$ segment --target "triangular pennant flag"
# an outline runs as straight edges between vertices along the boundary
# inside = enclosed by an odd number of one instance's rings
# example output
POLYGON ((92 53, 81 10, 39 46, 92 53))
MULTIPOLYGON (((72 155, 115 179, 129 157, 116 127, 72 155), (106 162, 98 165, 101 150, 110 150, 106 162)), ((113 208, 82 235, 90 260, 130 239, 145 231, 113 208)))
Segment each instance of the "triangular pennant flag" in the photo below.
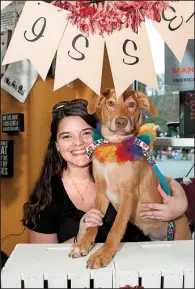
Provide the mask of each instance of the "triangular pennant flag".
POLYGON ((54 90, 58 89, 72 81, 78 78, 82 81, 96 93, 99 95, 100 93, 103 62, 104 51, 104 47, 105 43, 103 38, 99 35, 89 35, 89 37, 82 34, 76 27, 69 23, 58 48, 57 55, 55 75, 54 90))
POLYGON ((134 33, 130 28, 123 28, 122 30, 113 32, 110 36, 106 35, 105 36, 106 43, 114 84, 117 96, 118 97, 136 80, 141 82, 150 87, 154 88, 158 88, 158 85, 151 52, 150 46, 146 29, 145 23, 141 23, 143 24, 139 28, 138 34, 134 33))
POLYGON ((187 2, 195 2, 193 1, 170 1, 169 5, 170 7, 162 12, 162 18, 160 22, 151 21, 156 29, 161 35, 163 39, 169 47, 176 57, 181 64, 182 60, 185 52, 189 37, 189 34, 187 26, 192 27, 193 23, 192 19, 188 21, 193 12, 192 5, 187 2))
POLYGON ((15 62, 26 59, 29 59, 35 67, 40 76, 45 80, 58 46, 61 38, 66 27, 67 23, 67 18, 68 12, 52 5, 41 1, 26 1, 24 8, 20 17, 3 62, 3 65, 15 62))

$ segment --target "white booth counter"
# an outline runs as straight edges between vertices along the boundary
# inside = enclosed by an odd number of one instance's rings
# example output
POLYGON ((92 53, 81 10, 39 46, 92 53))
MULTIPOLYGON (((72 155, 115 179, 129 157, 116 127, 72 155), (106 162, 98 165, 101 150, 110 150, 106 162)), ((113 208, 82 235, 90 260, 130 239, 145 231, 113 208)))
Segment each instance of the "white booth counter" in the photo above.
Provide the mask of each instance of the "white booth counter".
MULTIPOLYGON (((1 273, 1 288, 119 288, 127 285, 132 286, 142 286, 145 288, 194 288, 194 240, 189 241, 163 241, 132 243, 122 243, 119 250, 108 267, 91 270, 86 268, 87 256, 73 260, 68 255, 71 244, 17 244, 1 273)), ((101 244, 97 244, 92 251, 96 250, 101 244)))

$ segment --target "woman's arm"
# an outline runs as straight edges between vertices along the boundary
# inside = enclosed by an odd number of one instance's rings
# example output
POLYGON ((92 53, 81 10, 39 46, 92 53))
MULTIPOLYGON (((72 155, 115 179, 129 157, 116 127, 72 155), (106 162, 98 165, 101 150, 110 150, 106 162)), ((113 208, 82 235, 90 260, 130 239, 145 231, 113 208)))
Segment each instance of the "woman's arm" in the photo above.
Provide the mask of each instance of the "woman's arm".
MULTIPOLYGON (((102 223, 102 218, 104 217, 102 213, 96 209, 93 208, 88 211, 88 212, 84 214, 80 221, 78 234, 74 237, 64 242, 65 243, 74 243, 76 237, 76 241, 79 241, 83 236, 86 232, 87 228, 96 226, 100 226, 104 223, 102 223)), ((48 234, 40 233, 33 231, 29 229, 29 243, 59 243, 58 240, 57 235, 56 233, 52 234, 48 234)))
POLYGON ((100 226, 104 223, 102 223, 102 218, 104 217, 102 213, 96 209, 93 208, 88 211, 88 212, 83 215, 80 221, 78 235, 64 242, 65 243, 73 243, 78 241, 84 236, 86 232, 89 227, 100 226))
POLYGON ((173 220, 181 216, 187 210, 188 204, 187 198, 185 192, 182 187, 176 180, 166 177, 167 182, 168 181, 172 194, 172 196, 168 196, 161 187, 159 184, 158 188, 159 192, 161 195, 163 199, 163 203, 162 204, 156 203, 146 203, 142 204, 143 209, 151 209, 150 211, 144 212, 141 213, 141 217, 145 218, 154 219, 158 219, 164 221, 168 221, 173 220))
POLYGON ((35 243, 39 244, 43 243, 47 244, 52 243, 59 243, 58 240, 57 235, 56 233, 52 234, 48 234, 40 233, 33 231, 29 229, 28 231, 29 231, 28 235, 29 241, 29 243, 35 243))

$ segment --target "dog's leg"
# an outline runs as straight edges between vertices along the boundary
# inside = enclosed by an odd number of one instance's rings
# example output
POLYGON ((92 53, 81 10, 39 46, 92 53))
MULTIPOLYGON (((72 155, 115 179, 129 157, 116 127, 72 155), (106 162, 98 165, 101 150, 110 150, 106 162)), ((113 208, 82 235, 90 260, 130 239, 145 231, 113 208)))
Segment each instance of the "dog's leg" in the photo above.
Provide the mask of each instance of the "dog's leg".
POLYGON ((96 252, 91 255, 87 263, 87 267, 90 268, 98 268, 107 266, 109 264, 117 250, 120 244, 120 242, 123 236, 132 212, 132 199, 131 194, 128 193, 124 194, 122 192, 123 197, 121 200, 119 208, 113 225, 109 233, 105 244, 96 252))
MULTIPOLYGON (((90 251, 94 244, 95 240, 98 230, 99 226, 95 227, 88 228, 87 232, 85 234, 80 241, 72 245, 71 250, 69 256, 75 258, 87 255, 89 251, 90 251)), ((98 180, 96 184, 97 191, 97 195, 95 204, 95 208, 99 210, 104 214, 106 213, 109 203, 109 201, 105 193, 106 187, 105 182, 103 181, 99 182, 98 180)))

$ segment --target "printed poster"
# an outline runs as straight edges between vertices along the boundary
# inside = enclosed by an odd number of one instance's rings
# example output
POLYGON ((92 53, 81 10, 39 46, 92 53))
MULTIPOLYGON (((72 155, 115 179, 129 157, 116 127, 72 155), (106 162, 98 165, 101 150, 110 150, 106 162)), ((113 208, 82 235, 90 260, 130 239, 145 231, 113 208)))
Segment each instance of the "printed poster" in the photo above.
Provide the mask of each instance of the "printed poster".
POLYGON ((22 61, 16 62, 9 65, 4 75, 1 80, 1 87, 22 103, 24 103, 30 92, 38 76, 38 74, 36 70, 29 60, 24 60, 22 61))

